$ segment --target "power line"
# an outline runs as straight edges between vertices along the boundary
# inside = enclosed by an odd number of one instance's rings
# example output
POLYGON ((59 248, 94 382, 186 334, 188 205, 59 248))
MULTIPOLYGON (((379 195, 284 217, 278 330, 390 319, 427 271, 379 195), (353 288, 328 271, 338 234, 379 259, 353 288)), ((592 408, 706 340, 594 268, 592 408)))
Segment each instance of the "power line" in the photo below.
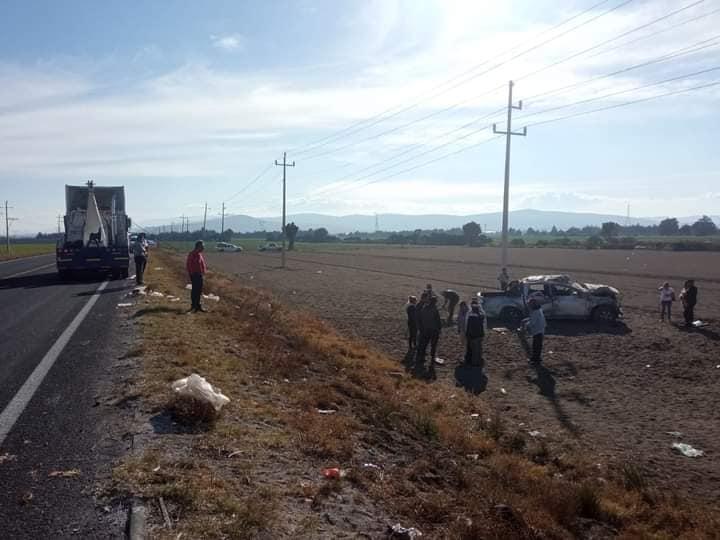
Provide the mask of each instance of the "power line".
MULTIPOLYGON (((632 66, 627 67, 602 75, 594 77, 532 96, 531 99, 560 93, 568 88, 576 87, 643 67, 701 51, 707 48, 716 46, 720 35, 701 41, 689 46, 632 66)), ((383 172, 440 148, 448 145, 445 144, 396 164, 357 178, 350 176, 330 182, 332 184, 345 181, 356 182, 370 177, 379 172, 383 172)), ((373 169, 410 152, 424 144, 416 144, 389 159, 363 168, 356 172, 356 175, 361 172, 373 169)), ((459 127, 444 133, 438 137, 440 139, 470 126, 485 118, 491 117, 505 110, 504 107, 486 116, 474 120, 459 127)), ((544 110, 523 116, 523 118, 537 115, 548 110, 544 110)), ((565 108, 585 101, 585 100, 561 106, 560 108, 565 108)), ((485 126, 470 133, 474 134, 485 129, 485 126)), ((450 142, 456 142, 467 137, 462 137, 450 142)), ((330 186, 329 190, 338 189, 334 186, 330 186)), ((662 83, 652 83, 651 86, 662 83)), ((599 98, 592 98, 592 100, 601 99, 599 98)), ((627 90, 619 93, 630 91, 627 90)))
POLYGON ((230 201, 242 193, 259 180, 272 168, 273 164, 272 163, 262 170, 262 171, 240 190, 231 196, 225 199, 225 203, 230 201))
MULTIPOLYGON (((393 112, 396 106, 389 108, 374 116, 354 123, 347 127, 335 133, 321 139, 312 144, 303 146, 295 150, 295 154, 305 154, 339 139, 347 136, 413 109, 423 102, 443 94, 477 78, 547 44, 628 4, 634 0, 625 0, 625 1, 575 26, 540 43, 527 48, 504 61, 500 62, 480 73, 472 73, 491 62, 492 58, 487 59, 468 70, 430 90, 432 92, 437 89, 442 88, 459 79, 461 80, 442 91, 423 95, 413 103, 393 112)), ((583 11, 540 33, 531 40, 525 41, 499 54, 495 58, 501 57, 548 33, 553 31, 607 3, 610 0, 601 0, 583 11)))

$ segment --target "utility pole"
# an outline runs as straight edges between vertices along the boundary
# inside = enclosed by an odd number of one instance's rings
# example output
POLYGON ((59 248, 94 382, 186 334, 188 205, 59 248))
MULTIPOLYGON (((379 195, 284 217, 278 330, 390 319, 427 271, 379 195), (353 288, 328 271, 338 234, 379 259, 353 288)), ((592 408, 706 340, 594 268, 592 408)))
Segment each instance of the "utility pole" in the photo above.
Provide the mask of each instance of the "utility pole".
POLYGON ((501 266, 506 268, 508 255, 508 231, 509 197, 510 164, 511 142, 511 136, 515 135, 522 136, 527 136, 527 129, 525 126, 522 132, 512 132, 512 113, 513 109, 522 110, 522 100, 518 101, 518 105, 514 105, 512 99, 514 82, 509 81, 506 131, 497 130, 496 124, 493 124, 493 133, 506 135, 505 173, 504 178, 503 212, 502 229, 502 247, 501 266))
POLYGON ((207 212, 208 209, 207 202, 205 202, 204 216, 203 221, 202 232, 201 236, 204 240, 206 228, 207 212))
POLYGON ((61 227, 64 221, 63 216, 60 214, 58 214, 57 219, 57 229, 58 235, 62 234, 61 227))
POLYGON ((379 230, 379 218, 377 212, 375 215, 375 232, 378 232, 379 230))
POLYGON ((225 228, 224 229, 225 211, 225 204, 223 201, 222 205, 221 220, 221 232, 220 230, 221 237, 224 232, 225 228))
POLYGON ((9 227, 10 221, 15 221, 15 218, 10 218, 9 215, 8 210, 14 208, 8 206, 8 201, 6 200, 4 205, 5 211, 6 236, 6 250, 9 255, 10 251, 10 246, 9 227))
POLYGON ((285 269, 285 262, 286 256, 285 251, 286 237, 286 233, 285 229, 286 225, 286 171, 287 167, 295 167, 295 163, 293 160, 292 164, 287 163, 286 156, 286 151, 283 154, 283 161, 281 165, 276 159, 275 162, 275 166, 283 166, 283 193, 282 216, 282 227, 281 232, 282 240, 281 267, 285 269))

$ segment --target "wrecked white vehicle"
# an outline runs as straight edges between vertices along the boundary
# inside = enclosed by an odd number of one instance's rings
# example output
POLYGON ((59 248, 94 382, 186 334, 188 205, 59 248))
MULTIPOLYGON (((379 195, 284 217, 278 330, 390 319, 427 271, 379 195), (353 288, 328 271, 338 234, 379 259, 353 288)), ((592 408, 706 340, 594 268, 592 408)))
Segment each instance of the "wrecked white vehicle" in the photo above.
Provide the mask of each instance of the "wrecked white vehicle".
POLYGON ((589 319, 600 322, 613 322, 622 316, 619 291, 615 288, 605 285, 576 282, 567 275, 539 275, 527 277, 511 283, 507 291, 482 293, 481 299, 484 310, 489 318, 497 318, 507 323, 516 324, 528 315, 528 301, 533 298, 540 303, 547 319, 589 319))

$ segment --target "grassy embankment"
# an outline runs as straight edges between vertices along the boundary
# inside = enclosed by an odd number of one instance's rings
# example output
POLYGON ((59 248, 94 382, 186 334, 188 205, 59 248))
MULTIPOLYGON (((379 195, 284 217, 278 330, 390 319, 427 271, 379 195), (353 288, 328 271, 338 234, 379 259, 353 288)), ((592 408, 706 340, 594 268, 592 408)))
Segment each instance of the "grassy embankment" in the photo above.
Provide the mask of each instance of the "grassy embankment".
POLYGON ((374 537, 390 521, 417 527, 429 538, 539 538, 606 537, 616 533, 635 538, 701 538, 716 535, 720 521, 716 511, 649 487, 639 469, 630 463, 622 470, 599 470, 592 455, 570 455, 505 423, 489 398, 473 396, 453 387, 414 380, 397 362, 363 344, 346 339, 313 316, 287 308, 262 291, 242 287, 221 275, 210 275, 207 288, 221 297, 219 303, 207 302, 211 314, 184 315, 186 292, 181 259, 159 249, 146 277, 151 289, 183 297, 183 304, 152 297, 132 309, 143 340, 131 354, 142 357, 143 372, 136 389, 153 414, 166 415, 171 399, 170 382, 197 371, 232 399, 216 422, 189 430, 176 425, 151 438, 141 455, 129 459, 115 470, 118 485, 147 499, 156 523, 162 523, 155 499, 161 497, 167 503, 174 530, 155 528, 154 538, 176 538, 181 531, 188 538, 290 538, 335 537, 342 532, 366 532, 374 537), (335 480, 323 479, 320 469, 335 466, 350 469, 346 477, 335 480), (320 414, 317 409, 337 410, 334 414, 320 414))
POLYGON ((39 243, 15 244, 11 243, 10 251, 9 255, 6 250, 4 244, 0 246, 0 260, 4 260, 29 256, 53 253, 55 252, 55 243, 39 243))

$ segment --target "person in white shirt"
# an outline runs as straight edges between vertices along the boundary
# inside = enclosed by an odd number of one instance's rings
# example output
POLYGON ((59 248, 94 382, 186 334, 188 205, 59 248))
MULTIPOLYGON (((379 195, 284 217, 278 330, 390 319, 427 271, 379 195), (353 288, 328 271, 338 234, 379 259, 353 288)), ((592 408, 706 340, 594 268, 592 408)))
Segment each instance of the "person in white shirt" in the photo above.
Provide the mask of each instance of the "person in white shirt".
POLYGON ((132 245, 132 251, 136 267, 136 281, 137 285, 142 285, 144 282, 144 272, 147 265, 148 253, 148 244, 144 233, 139 233, 136 240, 132 245))
POLYGON ((658 290, 661 309, 661 321, 665 321, 665 313, 667 313, 668 322, 671 322, 671 308, 672 304, 675 299, 675 292, 668 282, 665 282, 658 290))

